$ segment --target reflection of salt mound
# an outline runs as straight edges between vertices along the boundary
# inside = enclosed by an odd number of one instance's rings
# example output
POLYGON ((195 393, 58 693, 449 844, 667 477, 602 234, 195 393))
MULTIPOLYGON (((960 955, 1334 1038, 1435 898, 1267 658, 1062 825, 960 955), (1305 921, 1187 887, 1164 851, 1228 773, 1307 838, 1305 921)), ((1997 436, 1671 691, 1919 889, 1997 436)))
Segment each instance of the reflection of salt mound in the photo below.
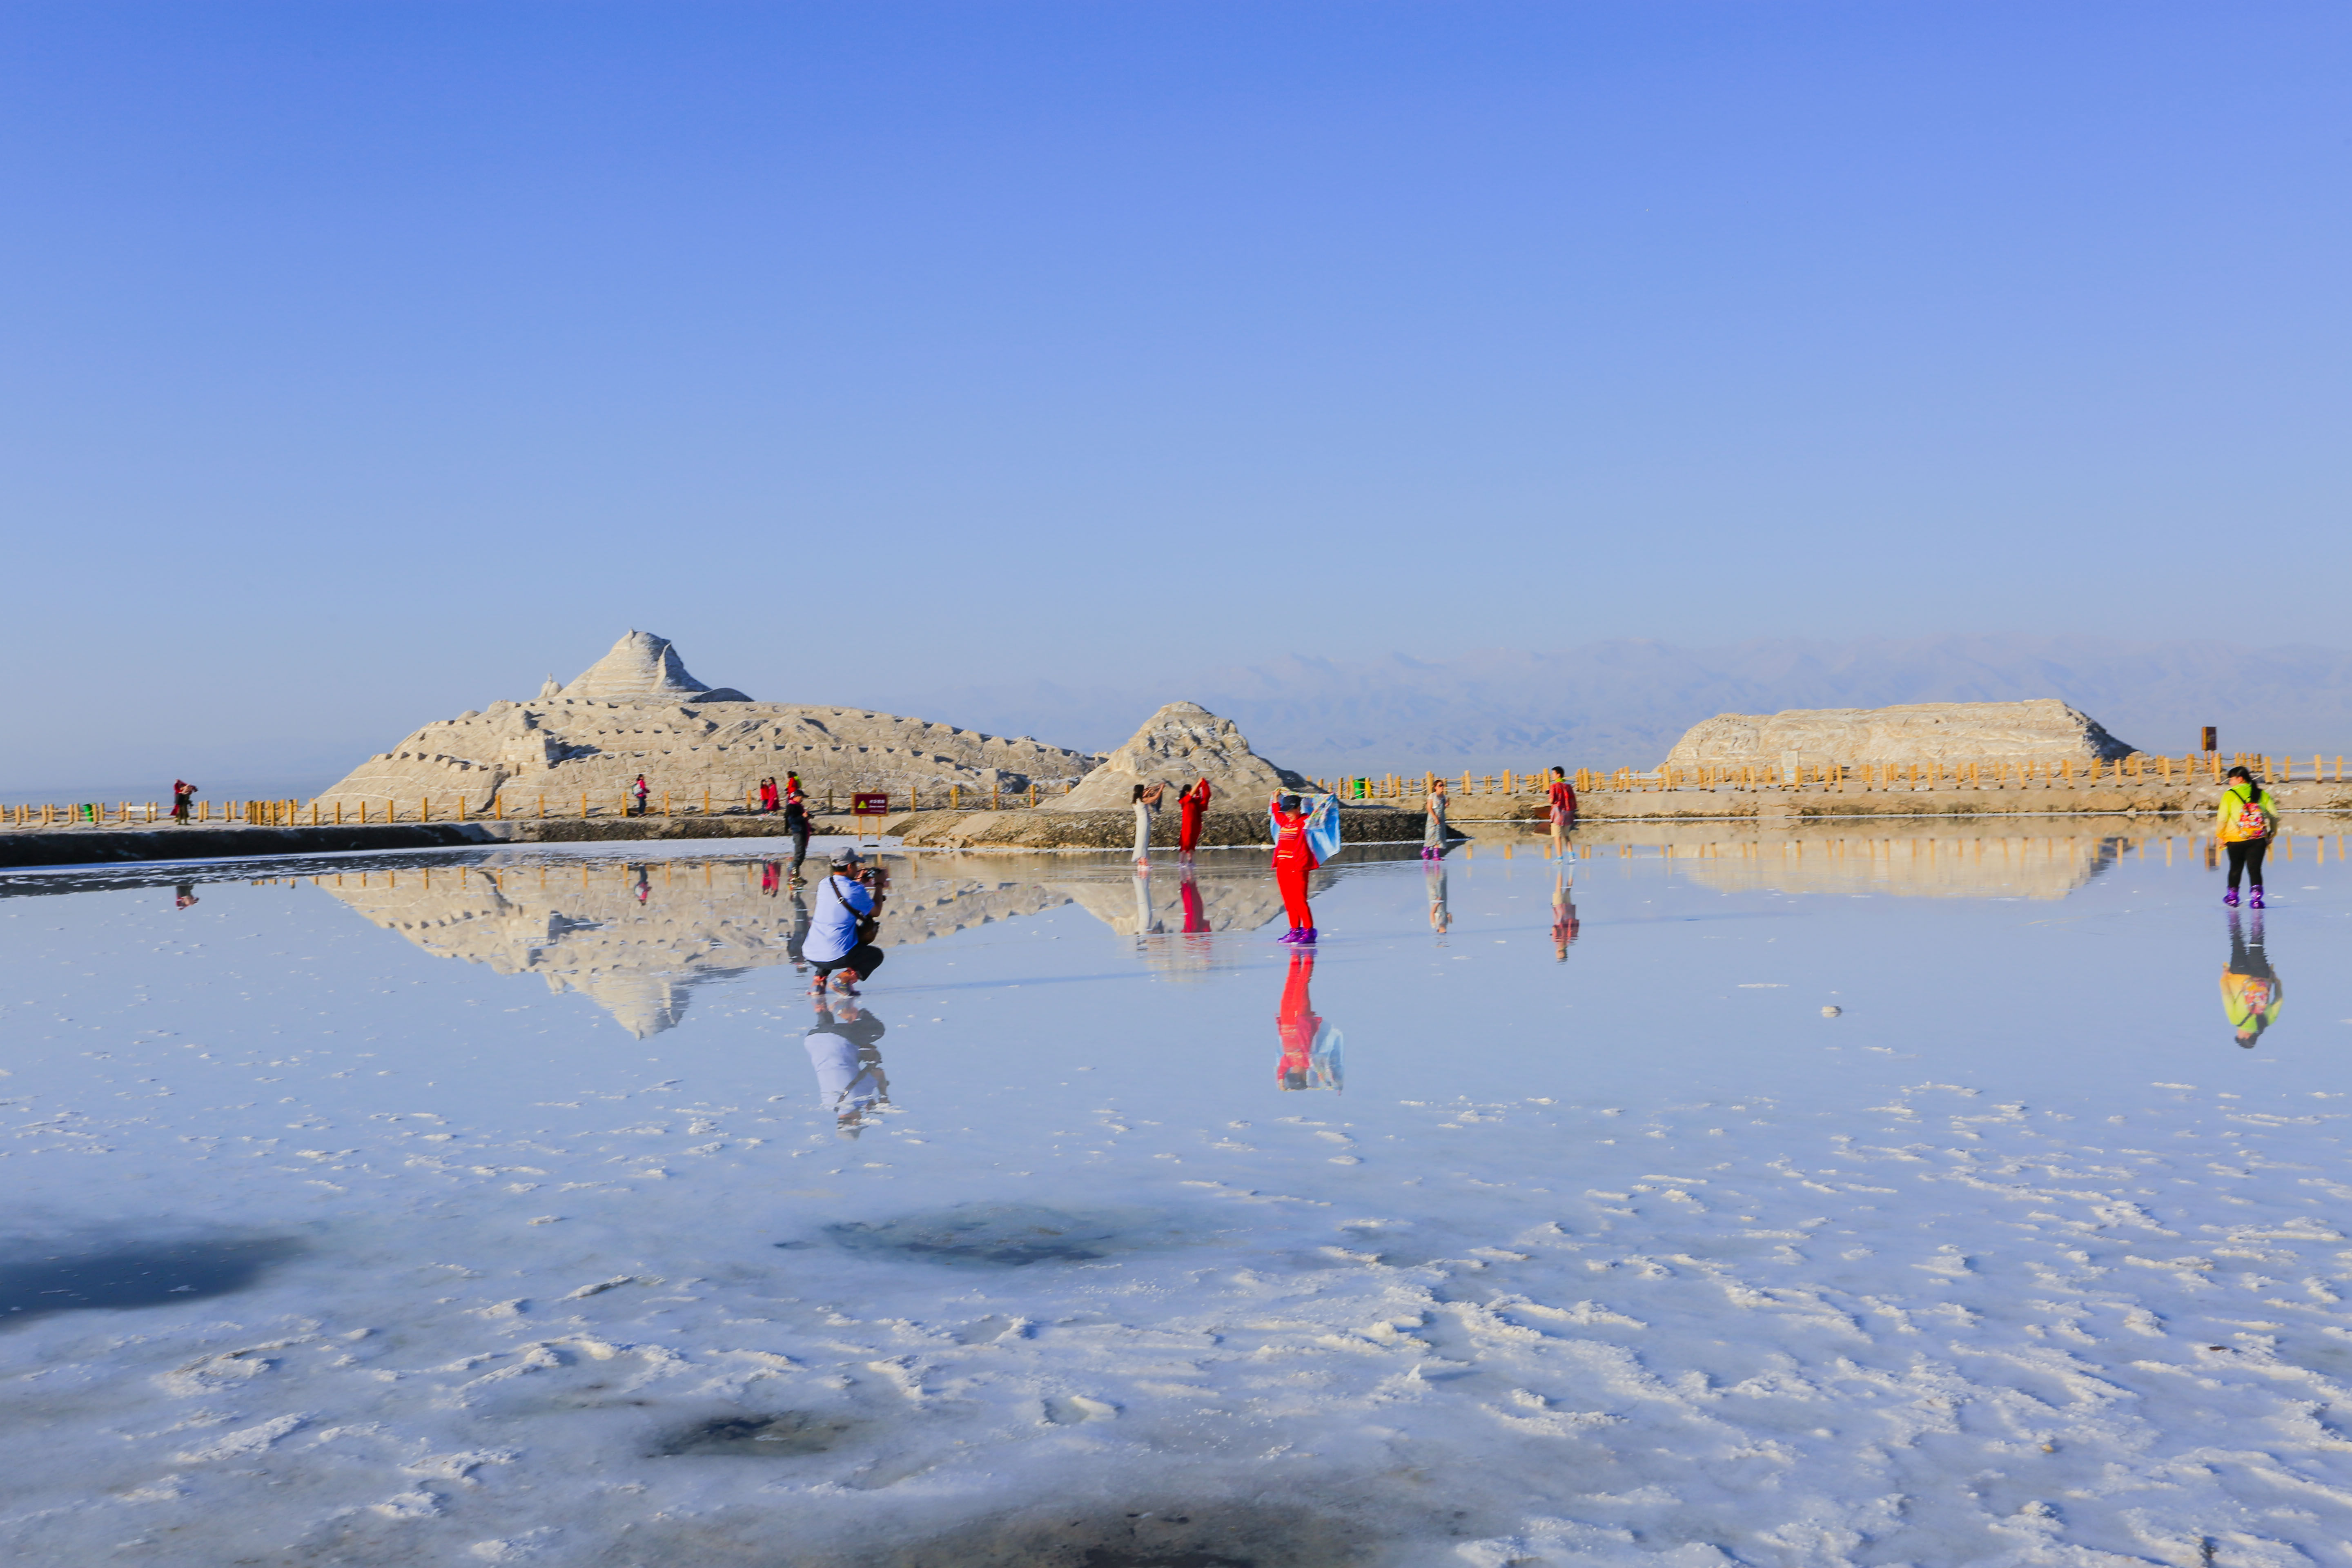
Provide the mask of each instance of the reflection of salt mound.
POLYGON ((688 1002, 688 984, 667 978, 644 974, 592 975, 575 983, 581 990, 605 1009, 623 1026, 640 1040, 674 1027, 682 1020, 688 1002))
MULTIPOLYGON (((729 859, 559 863, 504 850, 462 864, 322 877, 319 885, 370 921, 438 956, 481 963, 502 974, 538 974, 553 992, 585 994, 640 1039, 679 1025, 697 987, 789 963, 798 912, 778 863, 729 859)), ((1065 858, 989 856, 897 859, 879 939, 885 949, 907 946, 1003 920, 1045 912, 1075 901, 1120 934, 1183 929, 1181 883, 1172 866, 1148 879, 1071 879, 1065 858)), ((1198 879, 1204 922, 1213 931, 1259 929, 1280 914, 1279 893, 1262 873, 1198 879)), ((1150 957, 1155 968, 1181 968, 1171 951, 1150 957)))
MULTIPOLYGON (((375 924, 400 933, 430 953, 486 964, 500 974, 539 974, 554 993, 577 992, 591 998, 640 1039, 677 1026, 697 986, 790 962, 790 942, 798 915, 789 890, 771 879, 761 862, 670 861, 650 867, 612 862, 558 868, 506 858, 465 866, 346 874, 320 885, 375 924)), ((880 935, 885 947, 909 945, 962 929, 1061 906, 1067 895, 1039 882, 979 876, 902 876, 894 888, 880 935)))
POLYGON ((1759 889, 1844 895, 1881 893, 1917 897, 2061 899, 2114 865, 2120 852, 2120 841, 2101 837, 1975 836, 1825 837, 1678 847, 1675 856, 1690 879, 1725 891, 1759 889))
MULTIPOLYGON (((1056 883, 1058 889, 1119 934, 1129 936, 1182 931, 1185 924, 1181 879, 1171 867, 1149 875, 1111 880, 1077 880, 1056 883)), ((1282 914, 1281 898, 1269 874, 1245 878, 1196 878, 1195 886, 1202 904, 1202 921, 1210 931, 1253 931, 1282 914)))

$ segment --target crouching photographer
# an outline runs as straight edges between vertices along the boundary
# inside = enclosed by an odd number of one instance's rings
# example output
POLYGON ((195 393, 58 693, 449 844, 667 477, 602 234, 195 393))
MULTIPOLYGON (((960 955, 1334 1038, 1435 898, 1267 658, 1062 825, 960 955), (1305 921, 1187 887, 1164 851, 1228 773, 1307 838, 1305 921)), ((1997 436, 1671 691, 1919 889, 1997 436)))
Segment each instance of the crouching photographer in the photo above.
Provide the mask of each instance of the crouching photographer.
POLYGON ((886 956, 876 942, 881 905, 887 897, 887 872, 880 866, 866 867, 856 849, 845 849, 832 857, 832 873, 817 890, 811 925, 802 947, 802 956, 814 967, 813 994, 825 992, 829 980, 839 994, 855 995, 856 984, 871 976, 886 956))

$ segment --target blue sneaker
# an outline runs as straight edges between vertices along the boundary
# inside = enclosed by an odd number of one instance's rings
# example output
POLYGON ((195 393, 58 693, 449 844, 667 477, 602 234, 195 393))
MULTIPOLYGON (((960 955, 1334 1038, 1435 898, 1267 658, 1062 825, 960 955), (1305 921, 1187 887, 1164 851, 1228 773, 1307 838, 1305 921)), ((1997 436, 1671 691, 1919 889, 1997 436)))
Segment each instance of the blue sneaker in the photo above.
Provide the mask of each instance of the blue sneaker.
POLYGON ((2226 890, 2222 900, 2226 906, 2232 908, 2238 907, 2240 902, 2240 896, 2237 889, 2232 888, 2226 890))

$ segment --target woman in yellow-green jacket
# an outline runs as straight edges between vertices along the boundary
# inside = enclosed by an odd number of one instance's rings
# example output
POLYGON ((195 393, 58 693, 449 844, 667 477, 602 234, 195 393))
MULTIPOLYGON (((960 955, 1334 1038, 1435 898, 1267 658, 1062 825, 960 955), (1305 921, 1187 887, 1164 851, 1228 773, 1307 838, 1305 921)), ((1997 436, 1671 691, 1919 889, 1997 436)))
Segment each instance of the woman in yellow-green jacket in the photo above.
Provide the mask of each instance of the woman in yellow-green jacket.
POLYGON ((2239 905, 2242 873, 2252 880, 2250 908, 2264 908, 2262 862, 2279 823, 2275 799, 2241 765, 2229 769, 2228 783, 2217 807, 2217 835, 2228 856, 2228 885, 2223 902, 2233 908, 2239 905))

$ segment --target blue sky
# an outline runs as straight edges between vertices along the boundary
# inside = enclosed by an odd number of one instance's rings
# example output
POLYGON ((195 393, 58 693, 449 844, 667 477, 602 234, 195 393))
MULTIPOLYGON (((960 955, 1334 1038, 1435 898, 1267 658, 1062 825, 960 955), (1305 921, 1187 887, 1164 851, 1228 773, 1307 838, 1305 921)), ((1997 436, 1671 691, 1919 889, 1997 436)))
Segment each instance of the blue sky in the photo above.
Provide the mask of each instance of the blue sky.
POLYGON ((271 749, 383 747, 419 722, 575 673, 631 626, 677 637, 698 674, 781 700, 908 702, 981 680, 1170 678, 1205 661, 1569 647, 1592 638, 2069 632, 2341 643, 2352 353, 2352 14, 2339 5, 6 5, 0 27, 0 479, 17 663, 5 784, 79 777, 226 735, 271 749))

